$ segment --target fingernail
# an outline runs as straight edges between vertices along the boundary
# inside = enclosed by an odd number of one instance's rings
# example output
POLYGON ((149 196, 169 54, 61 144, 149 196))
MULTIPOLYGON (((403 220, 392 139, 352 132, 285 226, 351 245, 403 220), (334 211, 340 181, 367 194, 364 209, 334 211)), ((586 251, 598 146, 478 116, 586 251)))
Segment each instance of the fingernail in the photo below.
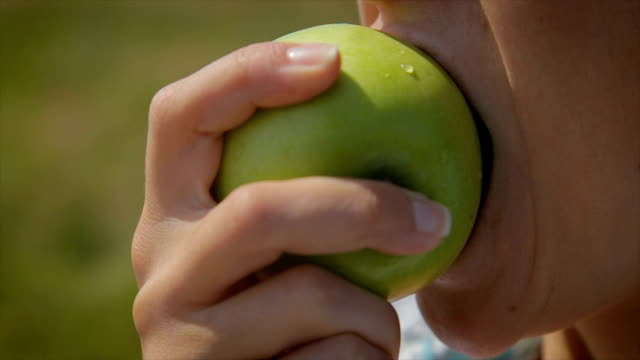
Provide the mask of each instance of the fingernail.
POLYGON ((427 197, 420 193, 411 191, 407 191, 407 192, 412 203, 415 223, 418 231, 432 235, 438 238, 442 238, 448 236, 451 230, 451 216, 449 210, 444 206, 428 199, 427 197))
POLYGON ((337 47, 332 44, 314 43, 294 47, 287 49, 287 56, 292 64, 301 65, 320 65, 329 63, 335 59, 338 53, 337 47))

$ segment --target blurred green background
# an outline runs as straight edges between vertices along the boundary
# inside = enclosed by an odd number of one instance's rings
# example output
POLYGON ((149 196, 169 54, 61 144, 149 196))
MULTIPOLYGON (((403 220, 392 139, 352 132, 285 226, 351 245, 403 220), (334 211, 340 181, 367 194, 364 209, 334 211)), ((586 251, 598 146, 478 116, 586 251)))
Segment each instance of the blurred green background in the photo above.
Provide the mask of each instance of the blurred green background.
POLYGON ((266 41, 295 30, 318 24, 336 22, 357 22, 355 0, 192 0, 170 1, 158 0, 14 1, 0 0, 0 247, 0 359, 140 359, 139 343, 131 318, 131 305, 137 289, 130 264, 129 249, 130 241, 143 201, 143 172, 147 112, 150 99, 159 88, 191 73, 230 51, 253 42, 266 41))

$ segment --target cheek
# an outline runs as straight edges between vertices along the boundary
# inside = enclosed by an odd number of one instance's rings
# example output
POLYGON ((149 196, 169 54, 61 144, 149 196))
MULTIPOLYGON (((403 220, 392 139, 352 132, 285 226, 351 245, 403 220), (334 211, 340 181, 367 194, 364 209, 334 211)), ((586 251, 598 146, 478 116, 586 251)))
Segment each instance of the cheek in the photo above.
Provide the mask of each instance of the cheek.
POLYGON ((421 20, 418 24, 407 20, 383 25, 383 30, 418 45, 434 56, 450 73, 478 111, 490 133, 494 151, 494 159, 489 188, 473 235, 463 253, 454 266, 435 283, 423 291, 419 297, 426 320, 440 338, 454 348, 479 356, 495 355, 505 350, 525 334, 531 326, 532 318, 543 296, 531 276, 537 263, 533 198, 530 180, 530 170, 512 97, 510 85, 500 57, 499 49, 478 2, 425 2, 421 20))
POLYGON ((544 267, 547 272, 551 296, 547 310, 540 321, 544 327, 565 326, 619 297, 626 296, 637 284, 638 249, 640 205, 640 177, 635 169, 640 159, 640 91, 640 49, 637 45, 640 34, 637 19, 640 9, 637 2, 619 1, 584 1, 584 6, 576 7, 570 2, 535 1, 520 5, 505 0, 485 5, 494 25, 495 36, 507 73, 526 151, 528 155, 535 204, 538 240, 544 251, 544 267))
POLYGON ((632 12, 620 8, 623 1, 573 9, 571 2, 497 0, 493 1, 426 1, 416 6, 414 17, 404 16, 394 2, 388 2, 386 21, 377 23, 380 29, 420 46, 445 66, 479 112, 491 134, 495 156, 491 184, 473 236, 459 260, 440 280, 421 292, 419 297, 425 317, 436 334, 452 347, 477 355, 495 354, 507 348, 521 337, 570 325, 613 297, 624 295, 633 282, 637 261, 638 217, 640 213, 640 195, 638 167, 640 163, 640 114, 637 85, 640 81, 640 47, 634 46, 640 34, 632 12), (600 291, 592 291, 596 283, 600 291))

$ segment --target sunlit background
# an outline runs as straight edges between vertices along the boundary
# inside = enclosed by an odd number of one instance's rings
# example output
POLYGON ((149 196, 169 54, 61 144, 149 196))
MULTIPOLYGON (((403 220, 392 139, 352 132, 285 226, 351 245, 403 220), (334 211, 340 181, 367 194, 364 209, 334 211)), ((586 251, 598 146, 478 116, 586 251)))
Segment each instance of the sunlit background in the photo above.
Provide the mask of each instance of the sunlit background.
POLYGON ((130 240, 143 202, 143 170, 148 104, 154 93, 163 86, 189 74, 228 52, 253 42, 266 41, 295 30, 322 23, 357 22, 356 6, 352 0, 182 0, 178 1, 158 0, 12 1, 0 0, 0 222, 0 359, 140 359, 139 343, 131 318, 131 304, 137 290, 130 264, 129 252, 130 240))

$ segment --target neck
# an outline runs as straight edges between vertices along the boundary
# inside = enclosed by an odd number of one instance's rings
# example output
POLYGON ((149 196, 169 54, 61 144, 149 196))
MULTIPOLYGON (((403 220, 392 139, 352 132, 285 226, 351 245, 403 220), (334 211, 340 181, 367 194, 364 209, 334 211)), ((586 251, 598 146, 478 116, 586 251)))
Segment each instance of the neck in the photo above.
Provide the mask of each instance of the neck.
POLYGON ((543 359, 584 360, 582 359, 599 360, 636 359, 640 358, 640 343, 638 339, 640 332, 640 293, 589 318, 578 323, 574 327, 549 334, 544 337, 543 346, 543 359))

